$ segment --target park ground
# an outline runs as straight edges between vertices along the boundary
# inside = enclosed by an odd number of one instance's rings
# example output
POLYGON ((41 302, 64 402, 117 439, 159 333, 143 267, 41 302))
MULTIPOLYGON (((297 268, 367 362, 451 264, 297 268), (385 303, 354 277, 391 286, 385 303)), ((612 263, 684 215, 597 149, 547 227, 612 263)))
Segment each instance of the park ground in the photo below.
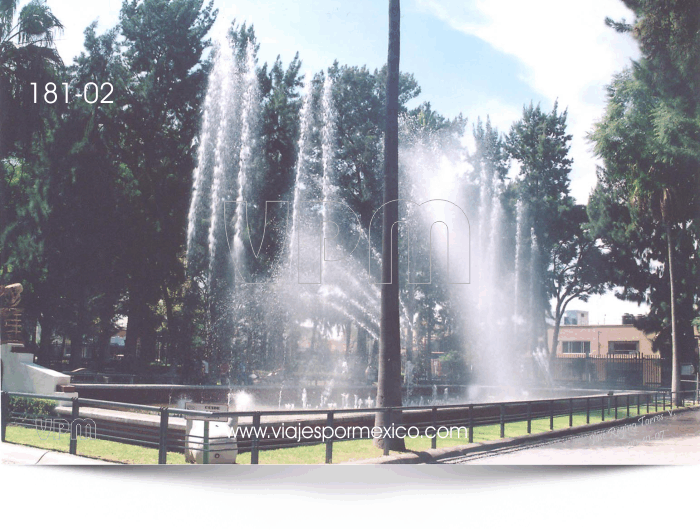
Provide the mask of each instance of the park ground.
MULTIPOLYGON (((499 450, 495 452, 473 452, 467 457, 442 461, 451 463, 490 464, 649 464, 700 463, 700 410, 686 411, 656 411, 651 410, 641 421, 635 421, 634 427, 596 430, 577 437, 539 443, 499 450)), ((68 437, 56 439, 44 436, 34 429, 10 425, 7 429, 7 444, 0 445, 0 462, 68 464, 82 458, 84 463, 108 462, 130 464, 157 464, 157 449, 103 440, 79 440, 77 457, 68 455, 68 437)), ((325 445, 315 444, 260 452, 260 464, 323 464, 325 460, 325 445)), ((380 457, 382 451, 374 447, 371 440, 337 441, 333 445, 333 463, 359 461, 380 457)), ((474 443, 497 441, 500 437, 500 427, 496 425, 475 427, 474 443)), ((429 438, 406 439, 407 450, 415 452, 428 450, 432 442, 429 438)), ((526 434, 526 422, 506 423, 505 437, 519 437, 526 434)), ((463 435, 436 440, 438 450, 466 444, 463 435)), ((532 422, 532 434, 549 432, 549 419, 539 419, 532 422)), ((554 430, 569 428, 568 415, 554 418, 554 430)), ((184 454, 168 452, 168 464, 185 464, 184 454)), ((586 414, 577 414, 572 417, 573 427, 586 424, 586 414)), ((237 461, 241 464, 250 464, 250 453, 242 453, 237 461)), ((591 424, 600 422, 600 411, 591 411, 591 424)), ((626 417, 626 410, 620 410, 620 418, 626 417)), ((630 416, 637 414, 633 409, 630 416)))

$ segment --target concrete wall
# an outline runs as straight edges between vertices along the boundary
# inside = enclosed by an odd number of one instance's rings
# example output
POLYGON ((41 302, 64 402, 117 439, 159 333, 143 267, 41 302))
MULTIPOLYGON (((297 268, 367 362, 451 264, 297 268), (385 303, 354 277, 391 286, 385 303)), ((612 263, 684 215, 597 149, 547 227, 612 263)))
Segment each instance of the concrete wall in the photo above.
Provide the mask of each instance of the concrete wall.
POLYGON ((51 370, 33 363, 33 353, 12 352, 13 347, 22 347, 22 345, 9 343, 0 345, 0 358, 2 362, 2 391, 52 395, 62 398, 73 398, 78 393, 56 393, 57 385, 70 385, 70 376, 51 370))

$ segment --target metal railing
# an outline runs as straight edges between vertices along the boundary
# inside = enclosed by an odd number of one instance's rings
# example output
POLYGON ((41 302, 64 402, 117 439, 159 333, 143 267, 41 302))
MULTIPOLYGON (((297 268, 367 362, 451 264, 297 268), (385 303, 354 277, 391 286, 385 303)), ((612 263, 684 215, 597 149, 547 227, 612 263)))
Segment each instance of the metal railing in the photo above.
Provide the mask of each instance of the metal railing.
MULTIPOLYGON (((62 399, 54 395, 2 392, 1 436, 4 443, 8 424, 35 428, 37 420, 12 410, 9 397, 70 402, 70 408, 63 407, 66 425, 70 425, 69 453, 76 454, 80 437, 81 407, 149 414, 148 423, 142 418, 129 423, 122 419, 116 422, 87 411, 85 417, 95 422, 95 438, 104 440, 158 449, 158 464, 166 464, 168 452, 186 453, 187 449, 202 452, 202 463, 209 464, 211 454, 232 449, 232 441, 238 453, 250 452, 250 464, 259 464, 260 451, 325 444, 325 463, 333 463, 333 442, 372 438, 368 436, 336 438, 336 428, 365 427, 373 427, 376 414, 381 413, 393 431, 401 426, 416 430, 422 436, 430 435, 432 449, 437 448, 438 428, 462 428, 469 443, 475 442, 475 428, 498 427, 500 438, 505 438, 508 424, 523 423, 527 433, 531 435, 535 421, 548 421, 548 431, 554 431, 556 419, 568 419, 568 427, 574 426, 574 417, 585 415, 585 424, 591 424, 597 417, 602 421, 631 417, 673 409, 679 401, 683 407, 700 403, 700 393, 697 389, 676 394, 666 390, 523 401, 352 409, 255 411, 241 412, 210 412, 151 406, 80 398, 62 399), (283 433, 273 438, 261 437, 262 429, 283 426, 287 419, 293 419, 300 430, 309 426, 316 436, 303 439, 290 437, 283 433), (249 419, 247 433, 233 441, 228 437, 210 437, 210 422, 227 422, 234 418, 242 434, 243 419, 249 419), (202 435, 186 433, 182 418, 203 422, 202 435), (323 428, 330 428, 331 436, 323 436, 323 428)), ((384 445, 384 455, 389 454, 389 445, 384 445)), ((372 433, 369 429, 360 433, 372 433)))

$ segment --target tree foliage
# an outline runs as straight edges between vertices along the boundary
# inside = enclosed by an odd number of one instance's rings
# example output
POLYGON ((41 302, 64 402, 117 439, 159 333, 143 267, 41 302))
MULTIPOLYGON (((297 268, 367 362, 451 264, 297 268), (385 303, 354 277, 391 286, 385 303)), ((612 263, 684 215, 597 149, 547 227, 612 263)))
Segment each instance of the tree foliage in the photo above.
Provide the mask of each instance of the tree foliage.
POLYGON ((634 24, 607 22, 619 31, 630 32, 640 45, 643 58, 614 78, 609 90, 606 114, 590 136, 597 154, 605 161, 599 176, 599 185, 591 201, 590 213, 598 234, 615 248, 611 256, 619 282, 628 287, 621 295, 636 300, 648 299, 652 304, 652 313, 639 325, 660 335, 656 339, 669 338, 673 390, 679 390, 680 364, 683 359, 697 361, 688 340, 693 313, 697 311, 697 249, 700 190, 700 156, 697 148, 700 131, 700 97, 697 91, 700 80, 700 16, 695 3, 681 0, 664 0, 657 2, 630 0, 624 2, 637 15, 634 24), (658 278, 663 278, 667 288, 661 288, 658 278))

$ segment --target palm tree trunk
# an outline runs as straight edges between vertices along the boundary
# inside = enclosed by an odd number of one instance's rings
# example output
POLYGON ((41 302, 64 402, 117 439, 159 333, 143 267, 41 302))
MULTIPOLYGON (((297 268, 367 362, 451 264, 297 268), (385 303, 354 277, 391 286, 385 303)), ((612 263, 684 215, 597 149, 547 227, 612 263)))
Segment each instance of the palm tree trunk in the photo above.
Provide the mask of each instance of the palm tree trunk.
MULTIPOLYGON (((398 221, 398 128, 399 94, 400 32, 400 0, 389 0, 389 28, 388 69, 386 93, 385 172, 383 222, 381 312, 380 343, 377 401, 377 407, 393 407, 402 405, 399 299, 398 258, 398 242, 393 242, 394 228, 398 221)), ((381 448, 389 447, 394 450, 404 450, 406 446, 402 437, 375 438, 375 445, 381 448)), ((385 427, 400 423, 399 415, 381 412, 376 414, 375 427, 385 427)))

